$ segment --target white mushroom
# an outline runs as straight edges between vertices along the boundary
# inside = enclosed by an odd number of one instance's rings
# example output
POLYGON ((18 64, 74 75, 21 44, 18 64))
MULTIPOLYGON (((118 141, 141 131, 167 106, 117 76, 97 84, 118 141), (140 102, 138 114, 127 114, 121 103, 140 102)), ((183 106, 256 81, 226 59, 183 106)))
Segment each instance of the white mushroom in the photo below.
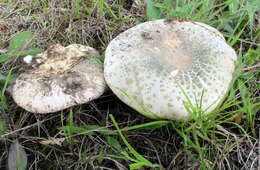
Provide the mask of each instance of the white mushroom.
POLYGON ((77 44, 74 44, 64 47, 58 44, 52 46, 44 52, 32 58, 32 59, 29 63, 30 68, 20 75, 10 87, 9 90, 15 102, 20 106, 28 111, 36 113, 47 113, 54 112, 76 105, 88 102, 101 96, 105 89, 105 83, 103 75, 103 67, 98 64, 97 61, 100 57, 99 53, 94 49, 90 47, 77 44))
POLYGON ((185 105, 189 100, 193 106, 198 107, 207 113, 211 112, 220 104, 228 90, 232 80, 232 76, 235 69, 235 62, 237 58, 235 51, 227 44, 223 36, 214 28, 202 23, 196 22, 179 21, 175 20, 166 19, 153 21, 140 24, 122 33, 112 40, 106 49, 104 67, 104 73, 105 79, 108 85, 117 96, 124 102, 138 111, 152 118, 164 118, 168 119, 181 120, 189 118, 190 114, 185 105))

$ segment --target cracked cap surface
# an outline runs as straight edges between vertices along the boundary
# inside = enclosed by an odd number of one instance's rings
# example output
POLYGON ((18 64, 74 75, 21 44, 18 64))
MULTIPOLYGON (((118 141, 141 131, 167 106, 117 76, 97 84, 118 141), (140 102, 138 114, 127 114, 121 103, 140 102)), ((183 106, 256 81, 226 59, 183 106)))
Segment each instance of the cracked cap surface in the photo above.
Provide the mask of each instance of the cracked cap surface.
POLYGON ((99 53, 93 48, 78 44, 73 44, 66 47, 57 44, 52 46, 44 52, 33 57, 29 65, 29 69, 22 73, 10 87, 11 94, 15 102, 20 106, 28 111, 36 113, 47 113, 59 111, 72 106, 88 102, 101 96, 105 89, 105 83, 103 75, 103 69, 102 65, 99 65, 96 60, 100 58, 99 53))

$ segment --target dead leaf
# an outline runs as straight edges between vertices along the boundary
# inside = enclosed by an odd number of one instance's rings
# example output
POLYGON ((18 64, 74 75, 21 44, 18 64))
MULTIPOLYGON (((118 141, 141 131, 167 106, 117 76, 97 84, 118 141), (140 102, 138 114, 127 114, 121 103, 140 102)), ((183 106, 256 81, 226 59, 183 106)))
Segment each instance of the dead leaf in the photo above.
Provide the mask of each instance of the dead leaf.
POLYGON ((8 52, 8 50, 4 49, 0 49, 0 54, 4 54, 8 52))
POLYGON ((19 144, 18 140, 15 140, 10 146, 8 156, 8 169, 11 170, 25 170, 27 165, 27 155, 25 151, 21 145, 19 144))
POLYGON ((243 115, 242 112, 239 112, 237 113, 230 118, 230 121, 232 121, 238 124, 240 124, 242 120, 243 115))
POLYGON ((61 145, 65 140, 67 138, 52 138, 48 140, 43 140, 39 142, 40 144, 47 145, 57 145, 61 146, 61 145))
POLYGON ((4 31, 8 29, 8 27, 6 25, 0 24, 0 31, 4 31))

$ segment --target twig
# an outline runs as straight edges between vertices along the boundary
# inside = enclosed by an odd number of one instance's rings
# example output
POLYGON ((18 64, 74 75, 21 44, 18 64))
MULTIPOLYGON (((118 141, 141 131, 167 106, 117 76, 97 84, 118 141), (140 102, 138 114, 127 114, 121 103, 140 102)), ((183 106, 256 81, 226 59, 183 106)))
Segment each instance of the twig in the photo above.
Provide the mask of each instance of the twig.
POLYGON ((214 126, 220 131, 221 131, 227 135, 230 135, 234 137, 236 141, 239 141, 238 137, 233 133, 230 132, 226 130, 223 126, 219 125, 214 126))
POLYGON ((17 129, 8 133, 4 134, 0 136, 0 139, 5 137, 16 133, 24 130, 29 129, 35 126, 45 122, 55 117, 57 116, 55 116, 53 117, 52 117, 48 119, 40 121, 35 123, 19 129, 17 129))
POLYGON ((260 67, 260 63, 257 64, 249 67, 246 67, 241 70, 246 71, 259 67, 260 67))
POLYGON ((257 155, 258 159, 258 167, 260 170, 260 132, 259 130, 258 141, 258 157, 257 155))

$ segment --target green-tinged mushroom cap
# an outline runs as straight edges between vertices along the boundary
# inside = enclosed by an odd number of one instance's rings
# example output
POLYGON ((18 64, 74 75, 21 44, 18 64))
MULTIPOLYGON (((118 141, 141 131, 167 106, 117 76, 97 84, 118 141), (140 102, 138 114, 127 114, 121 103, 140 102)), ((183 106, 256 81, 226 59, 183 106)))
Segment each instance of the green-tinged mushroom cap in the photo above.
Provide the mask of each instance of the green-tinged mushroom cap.
POLYGON ((150 113, 145 115, 153 118, 157 117, 178 120, 186 119, 190 116, 184 105, 190 100, 191 104, 195 106, 201 102, 201 109, 208 113, 215 109, 222 100, 227 92, 231 82, 235 68, 235 62, 237 58, 235 51, 227 44, 223 36, 215 29, 203 23, 195 22, 168 20, 160 20, 152 21, 140 24, 118 35, 115 39, 111 41, 106 50, 104 68, 104 74, 107 84, 118 97, 127 104, 140 112, 144 109, 150 113))

